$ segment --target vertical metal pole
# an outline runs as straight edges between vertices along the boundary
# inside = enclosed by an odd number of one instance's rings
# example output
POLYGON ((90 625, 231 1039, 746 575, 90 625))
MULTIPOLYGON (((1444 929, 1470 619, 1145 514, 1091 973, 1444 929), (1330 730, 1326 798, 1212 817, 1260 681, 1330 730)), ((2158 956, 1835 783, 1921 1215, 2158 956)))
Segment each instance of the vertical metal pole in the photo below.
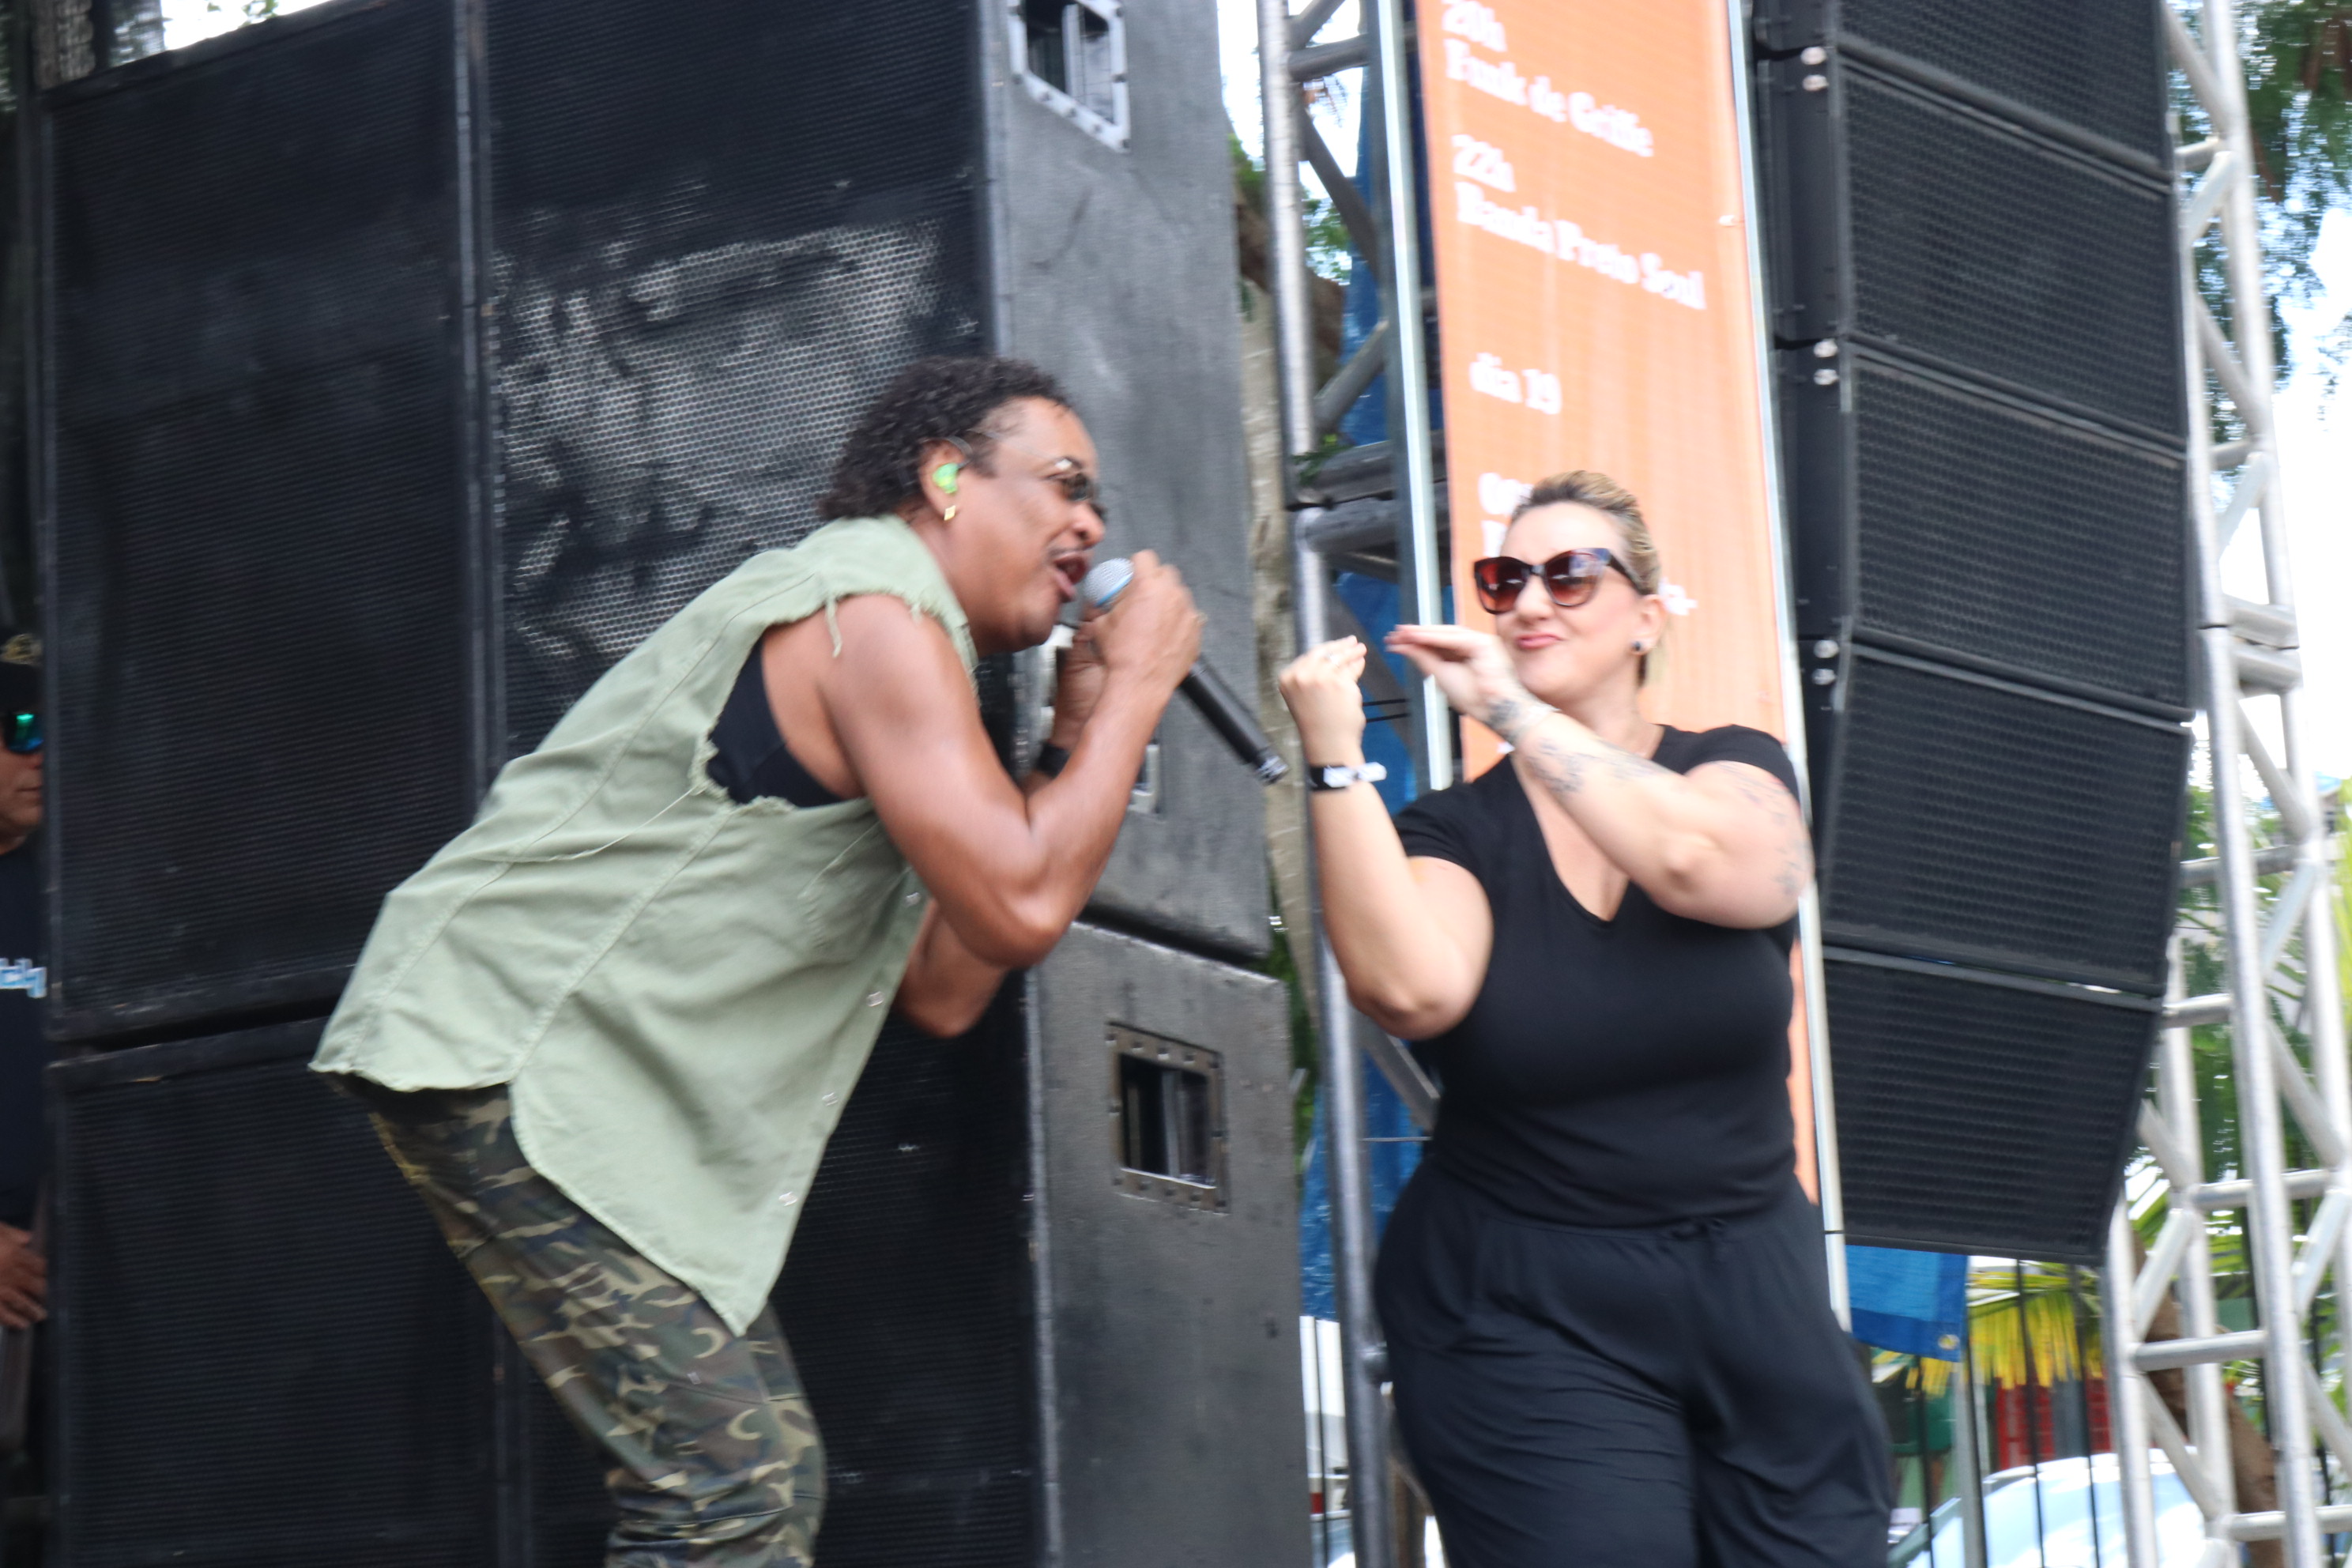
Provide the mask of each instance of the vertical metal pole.
MULTIPOLYGON (((2225 954, 2241 1134, 2251 1186, 2246 1239, 2265 1340, 2264 1393, 2285 1530, 2284 1544, 2288 1568, 2317 1568, 2324 1560, 2316 1518, 2303 1337, 2293 1282, 2294 1215, 2286 1188, 2278 1069, 2270 1047, 2267 983, 2260 961, 2263 931, 2240 761, 2243 747, 2231 611, 2219 579, 2221 545, 2208 505, 2192 507, 2201 566, 2199 624, 2204 647, 2216 847, 2221 862, 2219 884, 2227 938, 2225 954)), ((2266 395, 2274 375, 2252 182, 2243 170, 2228 185, 2222 205, 2226 261, 2241 366, 2261 405, 2240 410, 2258 453, 2273 448, 2266 395)), ((2242 72, 2235 60, 2236 23, 2231 0, 2206 0, 2204 36, 2218 62, 2219 101, 2206 105, 2224 144, 2245 155, 2252 150, 2242 72)), ((2269 553, 2278 486, 2273 479, 2263 494, 2263 542, 2269 553)), ((2284 588, 2274 566, 2271 590, 2284 588)))
MULTIPOLYGON (((1964 1324, 1961 1361, 1955 1372, 1955 1456, 1963 1462, 1956 1484, 1962 1530, 1963 1568, 1988 1568, 1982 1485, 1984 1461, 1977 1384, 1973 1373, 1973 1354, 1964 1324)), ((1948 1568, 1939 1559, 1932 1568, 1948 1568)))
POLYGON ((2120 1200, 2111 1216, 2102 1285, 2111 1426, 2120 1476, 2127 1568, 2158 1568, 2151 1468, 2149 1462, 2149 1425, 2144 1400, 2153 1394, 2133 1361, 2140 1342, 2133 1306, 2137 1268, 2127 1205, 2120 1200))
POLYGON ((2021 1409, 2025 1430, 2029 1464, 2033 1471, 2037 1563, 2041 1568, 2049 1568, 2043 1484, 2040 1470, 2042 1457, 2039 1427, 2035 1410, 2036 1368, 2031 1340, 2030 1318, 2027 1310, 2023 1260, 2015 1263, 2015 1295, 2024 1375, 2021 1391, 2021 1409))
POLYGON ((1358 1568, 1395 1568, 1386 1414, 1380 1386, 1385 1379, 1385 1358, 1371 1299, 1372 1239, 1361 1058, 1350 1037, 1344 977, 1328 942, 1318 941, 1318 961, 1325 1021, 1321 1048, 1333 1221, 1335 1292, 1342 1337, 1342 1374, 1349 1470, 1351 1538, 1358 1568))
MULTIPOLYGON (((1381 1394, 1386 1356, 1370 1294, 1375 1242, 1367 1150, 1362 1057, 1355 1043, 1356 1020, 1347 995, 1346 979, 1323 932, 1318 882, 1314 882, 1318 993, 1321 1006, 1320 1052, 1332 1227, 1334 1288, 1341 1341, 1341 1379, 1349 1468, 1351 1539, 1358 1568, 1394 1568, 1385 1407, 1381 1394)), ((1296 620, 1302 648, 1328 639, 1321 556, 1302 542, 1294 557, 1296 620)))
MULTIPOLYGON (((2187 381, 2189 521, 2198 565, 2196 638, 2211 767, 2213 836, 2245 1197, 2242 1226, 2259 1310, 2265 1406, 2277 1476, 2277 1515, 2240 1515, 2229 1458, 2231 1410, 2212 1356, 2187 1368, 2189 1434, 2219 1512, 2208 1520, 2207 1563, 2228 1560, 2233 1538, 2280 1533, 2289 1568, 2315 1568, 2323 1559, 2313 1440, 2309 1321, 2294 1277, 2296 1218, 2284 1168, 2285 1125, 2279 1092, 2301 1068, 2274 1038, 2265 946, 2283 952, 2287 931, 2265 933, 2245 777, 2249 749, 2241 679, 2240 616, 2255 639, 2294 645, 2292 584, 2271 391, 2274 376, 2249 119, 2232 0, 2203 0, 2200 41, 2171 10, 2159 11, 2173 54, 2210 119, 2212 139, 2184 162, 2210 169, 2189 207, 2221 222, 2229 321, 2209 320, 2198 279, 2202 229, 2183 228, 2179 283, 2187 381), (2257 511, 2269 605, 2240 605, 2221 589, 2223 535, 2214 507, 2213 405, 2208 374, 2218 376, 2244 428, 2233 512, 2257 511)), ((2175 1150, 2173 1219, 2196 1222, 2176 1275, 2187 1338, 2211 1341, 2218 1333, 2202 1210, 2180 1187, 2199 1185, 2200 1135, 2188 1029, 2167 1029, 2158 1059, 2160 1113, 2175 1150)), ((2316 900, 2301 915, 2307 973, 2303 995, 2323 1130, 2306 1126, 2315 1143, 2352 1144, 2352 1068, 2347 1065, 2330 910, 2316 900)), ((2319 880, 2328 861, 2323 820, 2301 742, 2299 676, 2291 656, 2264 663, 2280 699, 2286 777, 2264 769, 2277 811, 2293 830, 2297 873, 2319 880)), ((2339 1153, 2325 1173, 2328 1214, 2352 1200, 2352 1162, 2339 1153)), ((2352 1279, 2352 1236, 2325 1258, 2306 1258, 2306 1267, 2332 1263, 2339 1293, 2352 1279)), ((2179 1005, 2183 987, 2177 952, 2169 1002, 2179 1005)))
POLYGON ((1818 889, 1809 885, 1801 894, 1799 910, 1800 963, 1804 989, 1810 1047, 1808 1068, 1815 1128, 1815 1157, 1818 1200, 1824 1237, 1824 1258, 1830 1300, 1840 1326, 1852 1332, 1851 1309, 1832 1069, 1831 1062, 1818 889))
MULTIPOLYGON (((1419 624, 1443 623, 1445 573, 1437 544, 1433 458, 1429 419, 1427 353, 1421 285, 1416 160, 1412 122, 1412 94, 1402 0, 1377 0, 1368 18, 1373 29, 1385 167, 1381 191, 1389 283, 1382 299, 1390 333, 1390 403, 1399 416, 1390 433, 1391 451, 1402 455, 1397 478, 1402 606, 1419 624)), ((1414 714, 1417 760, 1426 759, 1422 788, 1433 790, 1451 786, 1455 772, 1451 710, 1433 679, 1423 678, 1418 684, 1414 714)))
MULTIPOLYGON (((2219 1363, 2202 1363, 2184 1369, 2189 1439, 2213 1493, 2228 1507, 2234 1507, 2234 1476, 2229 1458, 2228 1394, 2219 1363)), ((2196 1100, 2192 1031, 2184 1026, 2161 1031, 2158 1059, 2158 1105, 2192 1183, 2203 1180, 2203 1136, 2196 1100)), ((2194 1229, 2176 1280, 2184 1337, 2207 1338, 2220 1332, 2206 1220, 2183 1191, 2175 1188, 2168 1196, 2175 1213, 2186 1208, 2194 1229)), ((2179 942, 2176 938, 2167 1000, 2176 1004, 2186 997, 2179 942)), ((2116 1352, 2109 1351, 2111 1388, 2117 1379, 2116 1352)))
MULTIPOLYGON (((2207 714, 2213 764, 2213 819, 2222 866, 2221 888, 2228 932, 2225 958, 2231 1004, 2233 1071, 2238 1084, 2240 1131, 2251 1186, 2246 1240, 2265 1341, 2265 1407, 2276 1456, 2279 1499, 2285 1521, 2284 1548, 2288 1568, 2321 1568, 2322 1555, 2310 1463, 2312 1441, 2305 1381, 2297 1373, 2305 1362, 2293 1282, 2293 1215, 2285 1184, 2283 1123, 2276 1065, 2270 1051, 2267 989, 2259 962, 2261 931, 2245 801, 2238 764, 2242 749, 2231 635, 2224 612, 2222 624, 2203 630, 2213 697, 2207 714)), ((2209 585, 2208 599, 2220 598, 2218 586, 2209 585)))
MULTIPOLYGON (((2347 1084, 2347 1044, 2337 953, 2344 933, 2335 930, 2327 847, 2323 826, 2315 823, 2313 834, 2302 846, 2298 863, 2313 866, 2321 878, 2306 912, 2305 930, 2305 1001, 2311 1053, 2317 1069, 2318 1088, 2344 1147, 2352 1151, 2352 1084, 2347 1084)), ((2347 1334, 2347 1295, 2352 1289, 2352 1225, 2347 1225, 2332 1261, 2335 1284, 2335 1335, 2338 1357, 2352 1358, 2352 1334, 2347 1334)), ((2290 765, 2305 800, 2316 803, 2318 791, 2308 773, 2309 763, 2298 744, 2298 712, 2291 706, 2286 710, 2287 746, 2294 758, 2290 765)), ((2343 1194, 2352 1184, 2352 1161, 2337 1166, 2331 1189, 2343 1194)), ((2301 694, 2286 693, 2291 702, 2301 694)))
MULTIPOLYGON (((1323 932, 1318 893, 1314 901, 1314 948, 1321 1011, 1320 1050, 1332 1214, 1335 1289, 1341 1342, 1341 1383, 1349 1454, 1351 1537, 1358 1568, 1395 1568, 1386 1422, 1379 1373, 1384 1354, 1371 1301, 1372 1215, 1366 1152, 1362 1070, 1345 982, 1323 932)), ((1289 75, 1290 26, 1286 0, 1257 0, 1276 360, 1285 451, 1285 495, 1292 493, 1291 462, 1314 448, 1314 340, 1299 184, 1298 92, 1289 75)), ((1305 542, 1305 528, 1318 513, 1310 508, 1294 516, 1293 609, 1302 649, 1328 639, 1325 569, 1321 555, 1305 542)))
MULTIPOLYGON (((1286 0, 1258 0, 1259 47, 1265 153, 1265 178, 1269 224, 1269 284, 1275 312, 1275 345, 1285 461, 1283 485, 1286 502, 1292 489, 1291 460, 1314 447, 1314 329, 1299 173, 1298 91, 1289 74, 1289 19, 1286 0)), ((1294 593, 1304 598, 1304 579, 1294 584, 1294 593)))
MULTIPOLYGON (((1802 806, 1811 823, 1809 750, 1803 721, 1804 700, 1792 614, 1793 600, 1766 276, 1757 216, 1760 209, 1755 164, 1748 0, 1725 0, 1725 16, 1740 163, 1741 207, 1753 340, 1757 346, 1755 387, 1761 434, 1782 713, 1802 806)), ((1800 901, 1800 963, 1805 1014, 1817 1190, 1831 1302, 1842 1327, 1852 1329, 1846 1266, 1842 1182, 1817 889, 1808 886, 1800 901)))
MULTIPOLYGON (((1342 1389, 1349 1467, 1351 1538, 1358 1568, 1394 1568, 1385 1409, 1381 1392, 1386 1357, 1371 1297, 1373 1229, 1361 1054, 1356 1045, 1356 1018, 1348 999, 1346 979, 1323 932, 1318 883, 1314 898, 1318 993, 1321 1005, 1320 1056, 1331 1212, 1335 1293, 1342 1345, 1342 1389)), ((1321 556, 1302 542, 1294 557, 1296 618, 1302 648, 1328 639, 1321 556)))

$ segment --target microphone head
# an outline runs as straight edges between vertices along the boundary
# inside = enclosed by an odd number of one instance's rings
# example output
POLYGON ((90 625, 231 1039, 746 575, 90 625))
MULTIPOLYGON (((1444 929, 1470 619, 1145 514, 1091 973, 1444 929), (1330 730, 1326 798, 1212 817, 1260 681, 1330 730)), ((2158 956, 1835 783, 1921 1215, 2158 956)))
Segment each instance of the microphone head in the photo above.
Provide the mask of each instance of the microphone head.
POLYGON ((1082 609, 1108 609, 1132 582, 1135 571, 1128 558, 1112 558, 1097 563, 1086 575, 1080 586, 1079 602, 1082 609))

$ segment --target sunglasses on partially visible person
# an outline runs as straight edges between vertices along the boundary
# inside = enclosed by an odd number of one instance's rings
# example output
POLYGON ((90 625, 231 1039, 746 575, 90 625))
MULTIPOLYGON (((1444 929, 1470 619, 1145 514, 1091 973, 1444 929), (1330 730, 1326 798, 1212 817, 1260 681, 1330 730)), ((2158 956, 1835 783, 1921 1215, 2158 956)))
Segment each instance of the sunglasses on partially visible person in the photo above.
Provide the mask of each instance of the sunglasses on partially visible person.
POLYGON ((23 755, 38 752, 43 747, 43 735, 38 715, 31 711, 16 711, 0 714, 0 748, 9 752, 23 755))
POLYGON ((1538 564, 1507 556, 1485 557, 1473 563, 1472 574, 1480 605, 1491 614, 1501 615, 1515 606, 1530 575, 1539 576, 1553 604, 1563 608, 1574 608, 1591 601, 1605 571, 1613 567, 1640 591, 1630 572, 1611 550, 1601 546, 1564 551, 1538 564))

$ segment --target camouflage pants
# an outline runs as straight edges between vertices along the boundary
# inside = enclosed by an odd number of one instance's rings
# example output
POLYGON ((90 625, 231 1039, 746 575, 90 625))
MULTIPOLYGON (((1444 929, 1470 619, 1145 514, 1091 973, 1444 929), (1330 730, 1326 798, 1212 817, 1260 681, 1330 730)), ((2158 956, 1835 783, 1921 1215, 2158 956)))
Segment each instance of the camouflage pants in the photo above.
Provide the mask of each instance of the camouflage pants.
POLYGON ((526 1163, 513 1133, 508 1094, 495 1089, 399 1096, 397 1109, 380 1103, 374 1124, 391 1155, 427 1203, 445 1236, 572 1422, 603 1447, 618 1516, 605 1568, 808 1568, 825 1493, 823 1451, 799 1378, 771 1308, 739 1337, 698 1294, 641 1257, 526 1163))

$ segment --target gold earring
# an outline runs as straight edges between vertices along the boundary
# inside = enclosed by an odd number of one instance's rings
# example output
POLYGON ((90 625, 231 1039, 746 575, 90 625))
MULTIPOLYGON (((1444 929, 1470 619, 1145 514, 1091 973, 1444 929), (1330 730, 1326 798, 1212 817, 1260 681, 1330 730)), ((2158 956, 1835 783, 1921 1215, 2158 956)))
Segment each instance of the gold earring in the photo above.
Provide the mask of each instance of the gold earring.
POLYGON ((944 510, 942 514, 942 521, 951 522, 957 514, 958 509, 956 504, 951 503, 944 510))

